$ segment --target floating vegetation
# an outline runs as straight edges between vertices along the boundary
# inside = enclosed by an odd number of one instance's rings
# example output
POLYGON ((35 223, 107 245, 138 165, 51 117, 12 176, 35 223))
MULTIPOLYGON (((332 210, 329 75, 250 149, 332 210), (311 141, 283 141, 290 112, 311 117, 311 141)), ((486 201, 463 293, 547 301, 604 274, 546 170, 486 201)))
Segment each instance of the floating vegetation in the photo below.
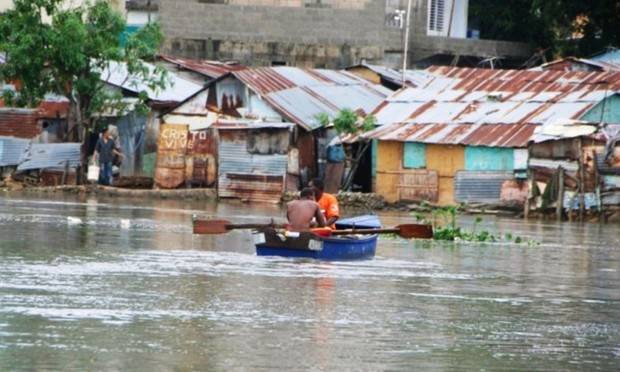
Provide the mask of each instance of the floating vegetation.
POLYGON ((446 241, 488 242, 494 243, 497 242, 504 242, 508 243, 521 244, 525 243, 531 246, 540 244, 539 242, 514 235, 511 233, 507 233, 502 236, 493 234, 487 230, 480 230, 480 223, 483 221, 481 217, 476 217, 473 227, 470 231, 465 230, 458 226, 457 227, 456 218, 459 211, 458 207, 451 206, 434 209, 431 214, 431 220, 429 221, 426 216, 419 213, 413 213, 416 220, 421 223, 428 223, 432 224, 434 233, 433 240, 446 241))

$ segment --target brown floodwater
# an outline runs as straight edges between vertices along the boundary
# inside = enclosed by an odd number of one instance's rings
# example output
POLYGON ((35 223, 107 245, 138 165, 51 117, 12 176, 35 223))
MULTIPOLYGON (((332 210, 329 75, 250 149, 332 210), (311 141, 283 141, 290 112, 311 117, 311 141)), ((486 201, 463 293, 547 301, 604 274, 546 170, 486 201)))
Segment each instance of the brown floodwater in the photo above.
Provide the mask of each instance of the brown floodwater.
MULTIPOLYGON (((0 198, 0 371, 89 370, 338 370, 620 370, 620 226, 487 218, 476 228, 538 241, 538 245, 499 243, 449 243, 381 238, 375 259, 356 262, 330 262, 257 257, 248 232, 235 231, 223 236, 192 236, 191 217, 196 213, 224 216, 236 222, 260 222, 285 216, 277 206, 245 204, 64 197, 49 199, 16 196, 0 198)), ((379 215, 386 226, 415 220, 408 214, 388 213, 379 215)), ((473 217, 463 217, 458 223, 468 228, 474 224, 473 217)))

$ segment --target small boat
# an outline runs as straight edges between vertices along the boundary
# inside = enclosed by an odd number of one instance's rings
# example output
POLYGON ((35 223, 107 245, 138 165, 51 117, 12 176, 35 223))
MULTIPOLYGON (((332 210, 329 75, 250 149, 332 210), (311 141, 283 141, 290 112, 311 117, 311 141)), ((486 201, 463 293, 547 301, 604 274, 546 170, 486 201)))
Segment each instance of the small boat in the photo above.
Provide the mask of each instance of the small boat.
MULTIPOLYGON (((378 234, 364 235, 352 234, 343 236, 323 237, 310 232, 292 232, 280 231, 270 228, 257 230, 253 235, 258 256, 276 256, 310 258, 324 260, 354 260, 369 259, 375 256, 378 234)), ((337 230, 353 229, 376 229, 381 228, 381 223, 376 216, 369 215, 340 220, 336 225, 337 230)))

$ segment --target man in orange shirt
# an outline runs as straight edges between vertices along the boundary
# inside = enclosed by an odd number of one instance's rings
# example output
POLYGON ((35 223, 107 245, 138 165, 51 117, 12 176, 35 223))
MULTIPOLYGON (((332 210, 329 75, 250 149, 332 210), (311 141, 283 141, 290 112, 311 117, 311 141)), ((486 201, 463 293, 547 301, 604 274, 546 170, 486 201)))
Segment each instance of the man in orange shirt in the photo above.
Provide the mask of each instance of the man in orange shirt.
POLYGON ((326 220, 326 225, 335 230, 335 222, 339 219, 340 215, 339 209, 338 202, 335 196, 324 192, 324 185, 323 180, 319 178, 314 178, 310 183, 310 187, 314 188, 315 198, 320 207, 320 208, 324 215, 326 220))

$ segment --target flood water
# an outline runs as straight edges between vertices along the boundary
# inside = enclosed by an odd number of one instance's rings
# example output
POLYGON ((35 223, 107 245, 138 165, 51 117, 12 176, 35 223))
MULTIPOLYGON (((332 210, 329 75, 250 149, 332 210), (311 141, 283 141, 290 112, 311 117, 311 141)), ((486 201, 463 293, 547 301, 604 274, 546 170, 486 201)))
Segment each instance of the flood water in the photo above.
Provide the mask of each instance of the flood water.
MULTIPOLYGON (((0 370, 138 370, 142 371, 195 370, 422 370, 620 370, 620 225, 576 224, 485 218, 484 228, 496 233, 511 233, 540 241, 540 245, 445 243, 381 239, 375 259, 361 262, 327 262, 257 257, 247 232, 236 231, 223 236, 191 236, 191 216, 196 213, 226 216, 236 222, 261 222, 283 214, 277 207, 194 202, 61 198, 51 200, 15 197, 0 199, 0 370)), ((413 221, 410 217, 393 213, 380 216, 385 225, 413 221)), ((471 218, 463 218, 462 225, 472 225, 471 218)))

